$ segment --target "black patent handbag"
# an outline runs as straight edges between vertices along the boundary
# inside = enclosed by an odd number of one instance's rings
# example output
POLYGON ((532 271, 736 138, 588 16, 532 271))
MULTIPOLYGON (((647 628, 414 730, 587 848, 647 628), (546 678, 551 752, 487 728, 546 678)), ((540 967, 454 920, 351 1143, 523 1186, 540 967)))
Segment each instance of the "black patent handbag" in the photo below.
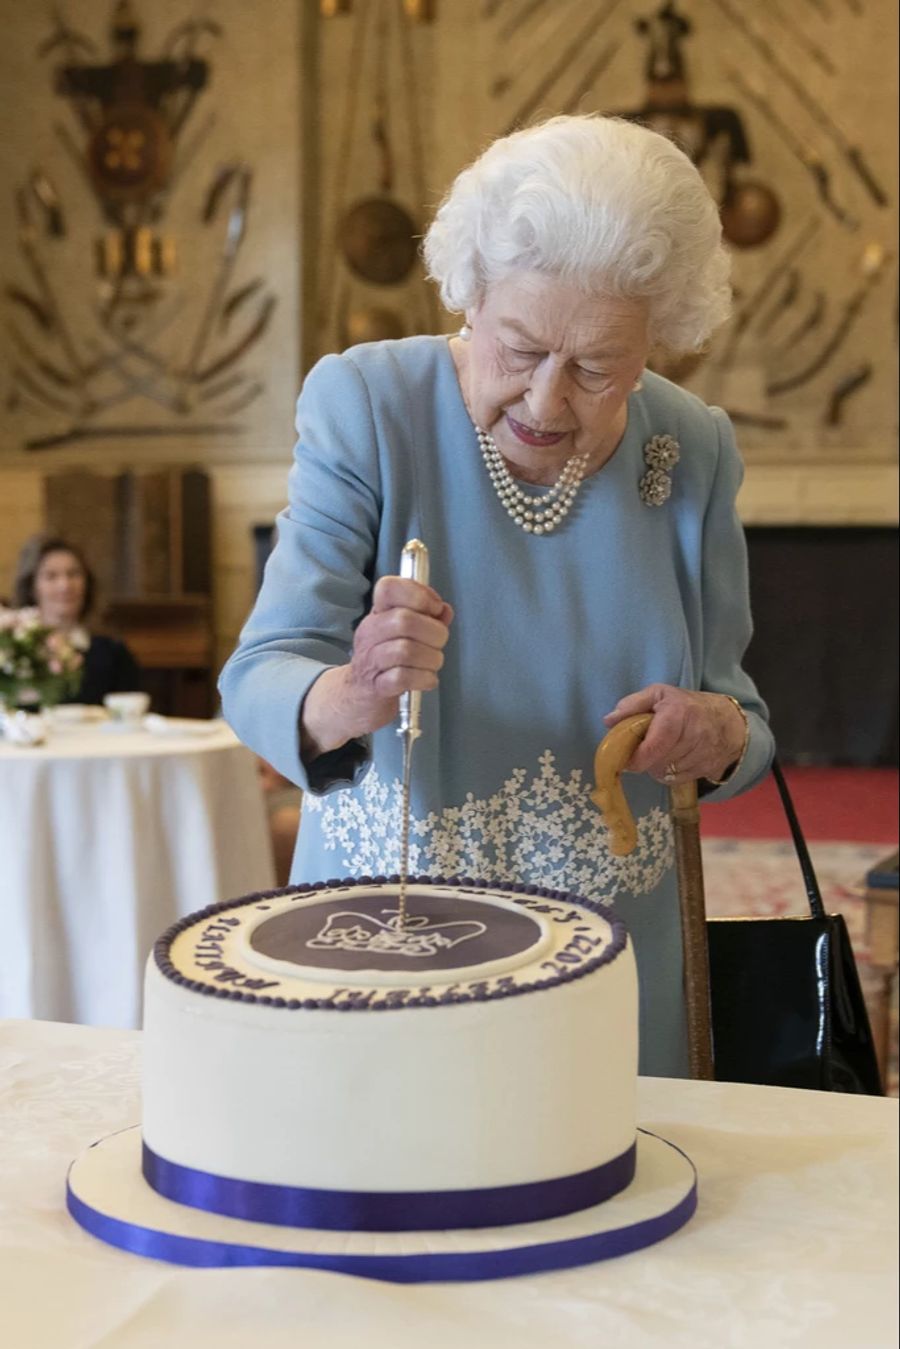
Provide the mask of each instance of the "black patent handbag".
POLYGON ((826 913, 814 869, 782 771, 776 760, 772 770, 791 831, 804 880, 810 913, 798 916, 707 918, 710 973, 710 998, 716 1080, 875 1095, 884 1094, 874 1044, 854 955, 843 915, 826 913))

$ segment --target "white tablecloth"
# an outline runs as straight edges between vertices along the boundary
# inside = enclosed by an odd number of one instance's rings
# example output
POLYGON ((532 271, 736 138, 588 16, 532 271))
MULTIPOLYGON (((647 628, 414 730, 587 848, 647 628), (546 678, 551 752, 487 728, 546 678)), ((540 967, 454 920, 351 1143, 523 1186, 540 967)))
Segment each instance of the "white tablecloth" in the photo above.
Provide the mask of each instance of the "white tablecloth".
POLYGON ((143 965, 156 937, 177 918, 211 903, 273 886, 271 846, 254 758, 223 722, 205 734, 160 736, 76 726, 52 731, 45 745, 27 749, 0 742, 0 1017, 31 1017, 121 1027, 140 1026, 143 965))
POLYGON ((0 1026, 0 1335, 8 1349, 402 1349, 634 1349, 652 1345, 673 1349, 886 1349, 897 1344, 897 1102, 722 1084, 643 1079, 639 1091, 640 1122, 686 1149, 699 1167, 699 1212, 682 1231, 651 1249, 582 1269, 485 1284, 399 1286, 307 1270, 183 1270, 110 1249, 78 1228, 64 1210, 66 1166, 81 1149, 101 1135, 137 1122, 140 1034, 12 1021, 0 1026))

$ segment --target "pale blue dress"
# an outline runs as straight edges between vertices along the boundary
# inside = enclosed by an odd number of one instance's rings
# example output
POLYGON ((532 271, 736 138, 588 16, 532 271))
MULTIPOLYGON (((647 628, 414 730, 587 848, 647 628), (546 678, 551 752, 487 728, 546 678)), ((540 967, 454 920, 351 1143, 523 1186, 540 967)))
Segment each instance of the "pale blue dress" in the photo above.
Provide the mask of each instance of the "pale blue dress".
POLYGON ((551 886, 614 904, 634 938, 641 984, 641 1072, 679 1076, 687 1072, 678 899, 666 789, 644 775, 623 778, 638 825, 639 845, 628 859, 613 858, 591 799, 593 751, 605 732, 603 717, 621 697, 656 681, 733 695, 749 714, 752 735, 742 767, 710 800, 747 789, 765 773, 773 751, 766 710, 740 663, 751 633, 744 538, 734 507, 742 469, 727 416, 649 372, 629 403, 627 431, 613 457, 585 483, 558 534, 528 536, 508 518, 486 473, 445 337, 416 337, 362 346, 325 358, 308 374, 298 403, 296 448, 288 499, 258 600, 220 680, 224 714, 239 737, 306 792, 292 874, 295 882, 398 871, 402 743, 393 725, 304 767, 299 756, 298 719, 305 694, 324 668, 348 661, 354 628, 366 612, 375 580, 398 571, 402 547, 414 536, 428 544, 433 587, 456 609, 439 689, 423 696, 421 736, 413 753, 411 868, 416 873, 471 876, 551 886), (648 507, 639 496, 646 442, 659 433, 672 435, 682 450, 667 503, 648 507))

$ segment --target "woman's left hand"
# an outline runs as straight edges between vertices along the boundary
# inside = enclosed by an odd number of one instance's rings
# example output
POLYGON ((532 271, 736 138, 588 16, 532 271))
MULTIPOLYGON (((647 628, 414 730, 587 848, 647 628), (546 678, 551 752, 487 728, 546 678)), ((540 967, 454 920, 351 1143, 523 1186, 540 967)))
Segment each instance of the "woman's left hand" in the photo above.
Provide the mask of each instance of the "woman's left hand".
POLYGON ((663 684, 654 684, 621 699, 613 710, 603 718, 609 729, 626 718, 640 713, 653 712, 651 726, 626 767, 629 772, 643 772, 668 785, 699 779, 720 780, 740 756, 744 745, 746 726, 743 716, 728 696, 707 692, 694 692, 663 684))

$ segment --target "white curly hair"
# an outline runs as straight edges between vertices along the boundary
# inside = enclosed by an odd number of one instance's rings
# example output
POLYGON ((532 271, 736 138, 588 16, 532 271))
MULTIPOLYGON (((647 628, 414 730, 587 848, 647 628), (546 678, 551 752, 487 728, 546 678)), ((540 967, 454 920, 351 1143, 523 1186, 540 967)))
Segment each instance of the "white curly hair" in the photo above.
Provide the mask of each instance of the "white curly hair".
POLYGON ((540 271, 583 286, 586 292, 647 299, 651 342, 676 353, 699 349, 730 313, 730 258, 724 248, 718 210, 697 169, 686 155, 664 136, 623 119, 587 115, 556 117, 496 140, 455 179, 424 239, 423 252, 429 276, 438 283, 444 306, 454 313, 476 308, 489 285, 520 269, 540 271))

